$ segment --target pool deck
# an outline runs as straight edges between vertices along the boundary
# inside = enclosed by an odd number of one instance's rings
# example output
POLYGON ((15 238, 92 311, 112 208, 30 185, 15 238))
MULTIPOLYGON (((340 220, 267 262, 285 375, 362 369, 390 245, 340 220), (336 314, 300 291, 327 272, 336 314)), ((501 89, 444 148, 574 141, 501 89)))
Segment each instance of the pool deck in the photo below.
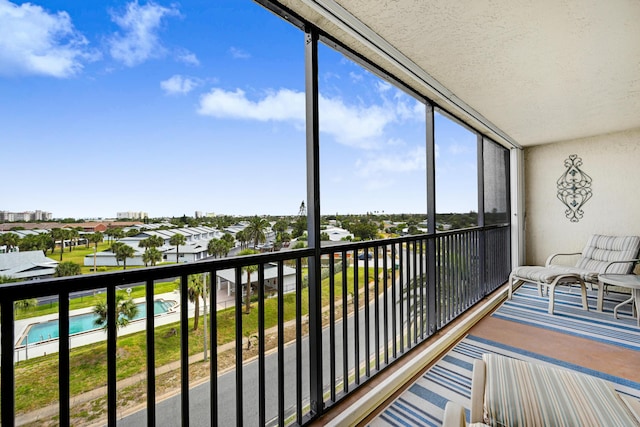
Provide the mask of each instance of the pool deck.
MULTIPOLYGON (((14 358, 15 362, 58 352, 58 339, 51 340, 26 346, 16 346, 14 358)), ((158 300, 175 301, 176 304, 170 312, 155 316, 155 325, 159 326, 180 321, 180 296, 178 291, 169 293, 154 295, 154 299, 158 300)), ((76 334, 70 337, 70 347, 73 348, 106 340, 107 334, 103 329, 76 334)), ((25 332, 30 325, 49 321, 59 318, 57 313, 43 316, 29 318, 15 321, 15 336, 16 344, 21 341, 25 332)), ((120 336, 146 330, 145 317, 132 322, 126 327, 119 329, 118 334, 120 336)), ((234 295, 228 296, 225 289, 217 292, 217 309, 220 310, 234 306, 234 295)), ((69 311, 70 317, 93 312, 93 306, 81 309, 69 311)), ((195 305, 188 302, 189 317, 194 317, 195 305)), ((144 302, 144 297, 133 299, 137 303, 144 302)), ((200 304, 200 311, 204 306, 200 304)))

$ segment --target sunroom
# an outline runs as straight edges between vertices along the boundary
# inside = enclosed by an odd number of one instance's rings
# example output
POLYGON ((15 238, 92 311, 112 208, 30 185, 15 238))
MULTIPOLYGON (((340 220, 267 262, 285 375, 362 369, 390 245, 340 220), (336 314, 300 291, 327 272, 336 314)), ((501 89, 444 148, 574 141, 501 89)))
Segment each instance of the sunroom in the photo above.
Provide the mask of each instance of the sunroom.
MULTIPOLYGON (((52 420, 62 425, 88 424, 87 405, 97 408, 91 422, 113 425, 284 425, 377 423, 381 409, 476 323, 491 332, 481 321, 506 298, 506 282, 512 267, 527 264, 541 265, 550 253, 579 251, 591 234, 640 235, 636 217, 640 128, 640 5, 632 2, 549 2, 533 4, 503 0, 489 3, 405 0, 373 2, 362 0, 257 0, 251 13, 264 15, 265 36, 255 44, 277 64, 283 48, 300 49, 293 68, 282 69, 292 86, 272 88, 253 98, 239 87, 217 87, 202 96, 198 114, 216 118, 259 117, 278 127, 285 116, 294 123, 298 144, 272 148, 289 157, 285 167, 270 167, 255 174, 266 180, 282 169, 292 174, 291 187, 260 191, 259 197, 279 197, 279 192, 303 188, 309 247, 271 253, 1 286, 2 311, 2 424, 9 426, 52 420), (17 371, 26 348, 17 347, 14 301, 56 294, 59 302, 59 350, 51 363, 57 365, 58 397, 37 410, 21 410, 28 379, 17 371), (142 282, 146 288, 144 303, 154 305, 156 283, 176 279, 180 287, 180 327, 163 331, 154 315, 144 317, 144 366, 133 381, 118 348, 126 337, 117 335, 115 311, 117 290, 142 282), (78 389, 74 361, 78 338, 69 338, 70 294, 104 288, 109 312, 104 359, 105 377, 96 390, 78 389), (354 210, 375 218, 383 210, 369 191, 425 217, 428 233, 323 246, 321 239, 323 218, 354 210), (203 336, 190 334, 194 309, 188 299, 189 277, 232 269, 238 284, 250 266, 256 266, 257 298, 247 310, 240 292, 227 318, 209 315, 200 303, 198 314, 204 315, 203 336), (265 298, 265 269, 273 264, 282 279, 286 268, 296 269, 295 292, 265 298), (559 192, 568 168, 580 171, 586 191, 578 203, 559 192), (172 371, 160 351, 168 344, 180 349, 172 371), (247 111, 232 113, 219 109, 222 101, 232 99, 247 111), (346 95, 345 86, 357 86, 364 78, 370 83, 366 89, 346 95), (292 109, 274 113, 272 101, 285 99, 292 109), (283 40, 268 37, 270 28, 287 27, 283 40), (347 193, 352 204, 338 205, 334 202, 347 193), (338 65, 351 80, 338 82, 338 65), (379 140, 381 122, 391 131, 379 140)), ((243 18, 238 13, 236 22, 221 24, 220 34, 235 26, 242 30, 243 18)), ((247 68, 246 81, 261 80, 260 70, 247 68)), ((217 307, 216 292, 210 292, 204 307, 217 307)), ((510 331, 513 341, 522 341, 517 327, 510 331)), ((528 337, 544 343, 546 331, 528 337)))

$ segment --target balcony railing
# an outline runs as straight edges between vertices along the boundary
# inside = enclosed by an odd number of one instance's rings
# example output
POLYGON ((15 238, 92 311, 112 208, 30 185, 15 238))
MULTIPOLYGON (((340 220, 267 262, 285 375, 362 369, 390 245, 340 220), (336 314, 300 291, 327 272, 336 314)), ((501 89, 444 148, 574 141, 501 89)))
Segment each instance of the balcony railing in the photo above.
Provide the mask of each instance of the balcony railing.
MULTIPOLYGON (((176 327, 180 340, 180 392, 178 396, 181 422, 207 419, 211 425, 246 424, 306 424, 403 356, 507 280, 510 269, 510 228, 506 225, 366 242, 219 259, 203 262, 0 285, 1 327, 1 419, 4 426, 16 425, 15 366, 16 361, 15 301, 56 295, 59 302, 58 389, 58 420, 61 425, 70 425, 70 381, 69 298, 79 292, 106 291, 108 311, 107 324, 107 423, 114 426, 118 418, 116 291, 142 282, 146 285, 146 307, 153 307, 155 281, 179 279, 180 319, 176 327), (217 351, 211 352, 208 386, 197 391, 206 394, 207 405, 193 406, 194 391, 190 392, 188 284, 190 275, 206 273, 214 279, 223 270, 232 269, 235 284, 244 283, 247 273, 245 267, 257 265, 257 279, 252 279, 256 289, 252 310, 257 310, 257 359, 245 360, 248 337, 246 333, 242 286, 234 294, 234 349, 235 369, 223 374, 217 351), (275 344, 270 348, 267 306, 274 298, 276 308, 275 344), (277 272, 272 296, 268 294, 264 271, 275 268, 277 272), (295 270, 292 276, 285 277, 285 268, 295 270)), ((146 312, 146 411, 132 421, 125 417, 118 422, 132 425, 143 419, 149 426, 170 415, 156 401, 156 320, 150 309, 146 312)), ((220 344, 221 325, 213 314, 206 320, 211 342, 220 344)), ((207 307, 218 307, 217 292, 209 292, 207 307)))

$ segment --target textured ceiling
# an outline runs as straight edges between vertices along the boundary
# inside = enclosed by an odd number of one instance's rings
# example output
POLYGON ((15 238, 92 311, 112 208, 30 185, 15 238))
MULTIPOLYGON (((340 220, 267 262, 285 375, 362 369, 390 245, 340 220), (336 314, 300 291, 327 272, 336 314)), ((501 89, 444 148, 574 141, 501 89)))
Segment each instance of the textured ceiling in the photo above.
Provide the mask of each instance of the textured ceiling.
MULTIPOLYGON (((290 0, 282 2, 366 57, 375 59, 399 78, 416 87, 403 71, 380 59, 365 43, 322 14, 322 8, 340 6, 444 86, 455 96, 474 109, 518 143, 524 146, 597 135, 640 127, 640 0, 578 1, 545 0, 533 2, 521 0, 453 1, 449 0, 290 0)), ((418 90, 438 102, 443 97, 418 86, 418 90)))

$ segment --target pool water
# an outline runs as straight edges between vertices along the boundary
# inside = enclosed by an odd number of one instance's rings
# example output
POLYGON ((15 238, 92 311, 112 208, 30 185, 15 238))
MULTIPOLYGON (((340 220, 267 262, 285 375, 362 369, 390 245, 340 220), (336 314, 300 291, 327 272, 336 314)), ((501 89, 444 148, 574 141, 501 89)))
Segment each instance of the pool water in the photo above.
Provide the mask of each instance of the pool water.
MULTIPOLYGON (((58 319, 41 323, 33 324, 28 327, 28 334, 22 340, 19 345, 25 345, 28 337, 28 344, 35 344, 40 342, 59 338, 59 326, 58 319)), ((99 317, 93 313, 82 314, 84 315, 71 316, 69 319, 69 336, 103 328, 95 325, 95 320, 99 317)), ((158 300, 154 300, 154 314, 157 315, 166 313, 176 304, 174 301, 158 300)), ((137 303, 138 313, 132 320, 142 319, 146 317, 146 303, 137 303)))

